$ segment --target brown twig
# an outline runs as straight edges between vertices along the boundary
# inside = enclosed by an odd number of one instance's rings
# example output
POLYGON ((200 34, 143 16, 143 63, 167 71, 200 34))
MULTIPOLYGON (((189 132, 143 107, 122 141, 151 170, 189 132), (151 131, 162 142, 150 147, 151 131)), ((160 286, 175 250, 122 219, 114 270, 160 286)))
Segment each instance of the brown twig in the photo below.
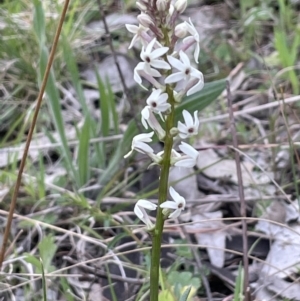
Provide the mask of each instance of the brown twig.
MULTIPOLYGON (((248 243, 247 232, 246 211, 246 204, 243 187, 243 183, 241 167, 240 156, 239 152, 235 151, 236 171, 237 169, 238 186, 239 196, 241 201, 240 210, 240 214, 242 218, 243 246, 243 254, 244 276, 244 291, 245 301, 250 301, 250 298, 248 290, 249 286, 248 261, 248 243)), ((230 120, 230 124, 232 136, 233 145, 236 150, 238 149, 238 145, 237 134, 234 117, 232 107, 232 98, 229 81, 227 81, 226 84, 227 95, 230 120)))
MULTIPOLYGON (((117 58, 116 51, 115 51, 112 39, 107 22, 106 23, 105 9, 101 2, 101 0, 97 0, 98 5, 99 9, 99 12, 103 22, 106 35, 108 39, 109 46, 113 56, 114 62, 118 71, 119 76, 123 87, 123 91, 133 113, 135 107, 131 99, 128 87, 127 87, 124 76, 117 58)), ((139 132, 143 132, 140 126, 140 121, 138 120, 136 114, 135 116, 135 113, 133 117, 136 123, 139 132)))
POLYGON ((41 86, 38 96, 36 105, 31 125, 27 137, 23 155, 21 160, 20 167, 18 173, 15 187, 13 193, 10 206, 9 213, 7 219, 7 224, 4 231, 3 240, 0 253, 0 270, 4 260, 6 249, 10 231, 18 194, 22 179, 22 175, 25 165, 28 153, 34 130, 37 120, 38 115, 41 105, 48 78, 54 58, 55 53, 62 27, 68 7, 70 0, 65 0, 62 13, 59 22, 58 26, 51 49, 45 72, 41 86))

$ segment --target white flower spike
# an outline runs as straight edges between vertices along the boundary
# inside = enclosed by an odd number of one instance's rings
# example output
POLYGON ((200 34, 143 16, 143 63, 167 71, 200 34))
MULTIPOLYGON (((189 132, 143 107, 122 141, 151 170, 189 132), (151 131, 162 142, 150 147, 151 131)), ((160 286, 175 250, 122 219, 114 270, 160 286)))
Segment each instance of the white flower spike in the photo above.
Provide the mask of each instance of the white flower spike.
POLYGON ((190 81, 191 82, 197 79, 196 84, 193 85, 187 92, 187 96, 188 96, 199 91, 203 88, 204 84, 203 74, 199 71, 191 66, 190 61, 187 55, 182 51, 179 52, 180 60, 177 59, 172 56, 168 56, 168 60, 171 65, 175 68, 179 70, 179 72, 174 73, 170 75, 165 79, 165 84, 169 84, 181 81, 181 80, 185 80, 186 82, 187 87, 190 81))
POLYGON ((186 202, 184 198, 175 191, 173 187, 171 187, 170 186, 169 191, 174 201, 168 201, 168 200, 160 205, 160 208, 171 209, 175 210, 167 217, 171 218, 177 218, 185 208, 186 202))
POLYGON ((185 23, 187 27, 188 32, 192 35, 187 37, 183 40, 183 42, 184 44, 191 45, 194 43, 196 43, 196 45, 194 53, 194 58, 196 63, 198 63, 198 61, 200 50, 200 40, 199 35, 197 31, 190 18, 189 19, 189 23, 185 21, 185 23))
POLYGON ((182 156, 178 153, 175 151, 174 150, 175 157, 173 154, 173 157, 171 159, 171 164, 175 166, 180 167, 190 168, 195 166, 196 165, 199 154, 197 150, 195 149, 190 145, 184 142, 181 142, 181 145, 179 145, 179 149, 185 154, 182 156))
POLYGON ((179 133, 180 138, 184 139, 198 134, 199 124, 198 111, 195 111, 194 114, 194 120, 191 114, 188 111, 184 110, 183 110, 183 115, 185 123, 183 125, 183 123, 179 121, 178 123, 178 127, 179 133))
POLYGON ((124 156, 124 158, 126 158, 130 156, 134 150, 135 150, 141 153, 146 154, 150 156, 154 153, 154 150, 147 144, 145 143, 149 142, 152 142, 152 139, 151 139, 154 133, 155 132, 151 132, 149 133, 141 134, 137 135, 133 138, 131 147, 131 151, 124 156))
POLYGON ((138 200, 137 204, 136 202, 134 209, 134 212, 141 221, 146 224, 147 229, 150 230, 154 228, 154 226, 149 217, 145 209, 149 210, 151 211, 156 209, 157 207, 158 206, 154 204, 149 201, 145 200, 138 200))
POLYGON ((134 36, 128 48, 130 49, 131 48, 135 45, 136 42, 140 40, 144 47, 145 46, 147 45, 146 34, 146 33, 149 29, 141 25, 138 26, 129 24, 125 24, 126 27, 128 31, 134 34, 134 36))

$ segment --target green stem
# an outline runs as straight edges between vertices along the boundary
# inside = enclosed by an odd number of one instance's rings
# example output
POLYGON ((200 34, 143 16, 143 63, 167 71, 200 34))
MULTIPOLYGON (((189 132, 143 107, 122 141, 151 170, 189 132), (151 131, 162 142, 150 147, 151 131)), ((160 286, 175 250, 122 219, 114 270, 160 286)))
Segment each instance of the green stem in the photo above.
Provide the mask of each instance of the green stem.
POLYGON ((167 90, 169 102, 171 105, 171 112, 168 116, 166 120, 166 135, 164 143, 164 154, 163 161, 161 166, 161 170, 159 182, 159 187, 158 208, 157 212, 155 228, 152 234, 152 251, 151 258, 150 281, 150 301, 158 301, 159 287, 159 275, 160 259, 162 236, 164 224, 164 218, 160 204, 166 201, 168 193, 168 182, 170 166, 170 161, 173 144, 173 138, 170 134, 170 129, 173 127, 175 114, 173 91, 170 87, 167 86, 167 90))

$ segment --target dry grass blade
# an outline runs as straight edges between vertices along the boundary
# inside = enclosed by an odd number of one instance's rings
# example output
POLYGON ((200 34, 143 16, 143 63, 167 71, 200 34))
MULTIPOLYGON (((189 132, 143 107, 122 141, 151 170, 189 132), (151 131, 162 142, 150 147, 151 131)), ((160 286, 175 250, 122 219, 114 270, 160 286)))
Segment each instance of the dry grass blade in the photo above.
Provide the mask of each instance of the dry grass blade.
POLYGON ((9 214, 7 219, 7 223, 5 229, 0 254, 0 269, 1 269, 5 254, 7 244, 9 236, 11 226, 14 212, 16 205, 17 197, 21 183, 23 170, 24 170, 25 164, 33 134, 38 115, 41 105, 47 82, 48 78, 54 58, 54 56, 57 46, 62 27, 68 7, 70 0, 66 0, 63 9, 56 33, 54 39, 46 69, 38 96, 36 105, 31 125, 28 134, 24 151, 20 165, 19 169, 16 184, 13 193, 10 206, 9 214))
MULTIPOLYGON (((240 154, 235 151, 235 157, 237 173, 238 181, 238 188, 239 196, 241 201, 240 208, 240 213, 242 218, 243 242, 243 254, 244 276, 244 289, 245 301, 250 301, 251 299, 248 292, 249 286, 248 271, 249 273, 248 262, 248 251, 247 228, 247 224, 245 219, 246 215, 246 205, 243 187, 242 171, 241 169, 240 154)), ((227 94, 228 104, 230 119, 230 124, 232 136, 233 144, 235 149, 238 149, 238 145, 237 134, 234 118, 232 107, 232 99, 229 82, 227 80, 227 94)))

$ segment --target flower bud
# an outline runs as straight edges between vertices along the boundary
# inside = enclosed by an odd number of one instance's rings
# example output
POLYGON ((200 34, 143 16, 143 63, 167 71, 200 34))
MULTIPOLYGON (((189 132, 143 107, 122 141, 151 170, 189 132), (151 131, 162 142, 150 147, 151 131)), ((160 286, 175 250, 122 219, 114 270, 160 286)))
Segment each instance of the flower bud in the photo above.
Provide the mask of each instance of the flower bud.
POLYGON ((136 4, 138 8, 142 11, 146 11, 147 9, 146 5, 143 3, 137 1, 136 4))
POLYGON ((175 9, 176 9, 179 14, 180 12, 180 14, 184 12, 187 6, 187 0, 177 0, 175 4, 175 9))
POLYGON ((169 0, 157 0, 156 3, 156 4, 158 11, 165 11, 167 7, 168 1, 169 0))
POLYGON ((185 23, 182 23, 178 24, 175 28, 175 36, 179 38, 184 38, 187 34, 188 33, 186 24, 185 23))
POLYGON ((144 13, 141 13, 141 14, 137 16, 137 18, 141 25, 147 28, 149 28, 150 25, 154 24, 150 16, 144 13))
POLYGON ((172 210, 168 208, 163 208, 162 212, 164 219, 167 219, 168 217, 172 212, 172 210))
POLYGON ((170 18, 173 14, 175 9, 173 5, 171 4, 170 3, 169 12, 169 13, 170 18))
POLYGON ((170 129, 170 135, 173 137, 177 136, 179 132, 178 128, 174 127, 170 129))

